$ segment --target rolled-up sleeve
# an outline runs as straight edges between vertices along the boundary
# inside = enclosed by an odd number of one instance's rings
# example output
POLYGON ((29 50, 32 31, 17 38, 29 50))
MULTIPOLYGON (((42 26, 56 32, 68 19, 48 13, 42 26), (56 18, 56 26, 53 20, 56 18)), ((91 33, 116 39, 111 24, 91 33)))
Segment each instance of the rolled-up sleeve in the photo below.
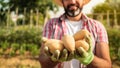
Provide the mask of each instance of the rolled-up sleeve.
POLYGON ((97 36, 97 42, 103 42, 110 43, 108 41, 108 37, 107 32, 105 28, 102 23, 98 23, 97 36))

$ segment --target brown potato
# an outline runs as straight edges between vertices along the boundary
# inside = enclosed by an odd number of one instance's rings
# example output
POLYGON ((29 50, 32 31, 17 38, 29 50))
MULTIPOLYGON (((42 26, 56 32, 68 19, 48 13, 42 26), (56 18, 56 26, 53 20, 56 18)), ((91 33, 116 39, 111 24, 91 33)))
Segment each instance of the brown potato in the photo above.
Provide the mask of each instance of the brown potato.
POLYGON ((75 41, 84 39, 87 35, 91 35, 90 34, 88 31, 89 30, 83 29, 79 31, 73 35, 73 36, 75 40, 75 41))
POLYGON ((69 50, 67 51, 73 52, 75 49, 75 41, 73 37, 73 36, 68 35, 64 35, 62 38, 63 43, 65 48, 69 50))
POLYGON ((63 47, 64 49, 63 42, 61 40, 53 39, 51 39, 43 38, 44 45, 47 46, 49 47, 47 48, 49 48, 51 53, 54 53, 56 51, 54 50, 58 50, 62 51, 63 47))
POLYGON ((84 40, 79 40, 75 42, 75 48, 78 49, 76 48, 83 47, 87 52, 89 48, 89 44, 84 40))

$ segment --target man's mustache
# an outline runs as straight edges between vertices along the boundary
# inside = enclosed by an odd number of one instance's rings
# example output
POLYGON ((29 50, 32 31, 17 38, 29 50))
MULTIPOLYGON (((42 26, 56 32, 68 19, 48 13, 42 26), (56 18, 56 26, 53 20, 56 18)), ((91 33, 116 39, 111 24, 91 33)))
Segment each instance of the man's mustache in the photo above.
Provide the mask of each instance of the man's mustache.
POLYGON ((74 6, 78 7, 79 6, 75 4, 71 4, 66 7, 69 8, 72 6, 74 6))

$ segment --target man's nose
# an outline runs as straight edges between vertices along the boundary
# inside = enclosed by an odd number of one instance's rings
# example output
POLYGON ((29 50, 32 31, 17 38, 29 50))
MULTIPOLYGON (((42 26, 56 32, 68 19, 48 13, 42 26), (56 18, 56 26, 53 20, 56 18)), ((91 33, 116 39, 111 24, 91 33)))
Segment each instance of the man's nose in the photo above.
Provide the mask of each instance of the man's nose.
POLYGON ((69 1, 73 4, 76 3, 76 0, 71 0, 69 1))

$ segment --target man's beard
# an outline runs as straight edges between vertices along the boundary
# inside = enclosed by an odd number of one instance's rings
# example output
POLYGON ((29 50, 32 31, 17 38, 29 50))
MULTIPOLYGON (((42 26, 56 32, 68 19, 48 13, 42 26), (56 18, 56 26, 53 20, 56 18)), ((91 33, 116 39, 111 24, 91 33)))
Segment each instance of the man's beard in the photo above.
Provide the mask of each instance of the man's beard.
POLYGON ((78 6, 74 4, 71 4, 67 6, 67 8, 64 7, 65 13, 66 14, 71 17, 75 17, 79 15, 81 12, 82 10, 83 9, 78 6), (76 10, 72 10, 68 9, 72 6, 76 6, 78 8, 76 10))

